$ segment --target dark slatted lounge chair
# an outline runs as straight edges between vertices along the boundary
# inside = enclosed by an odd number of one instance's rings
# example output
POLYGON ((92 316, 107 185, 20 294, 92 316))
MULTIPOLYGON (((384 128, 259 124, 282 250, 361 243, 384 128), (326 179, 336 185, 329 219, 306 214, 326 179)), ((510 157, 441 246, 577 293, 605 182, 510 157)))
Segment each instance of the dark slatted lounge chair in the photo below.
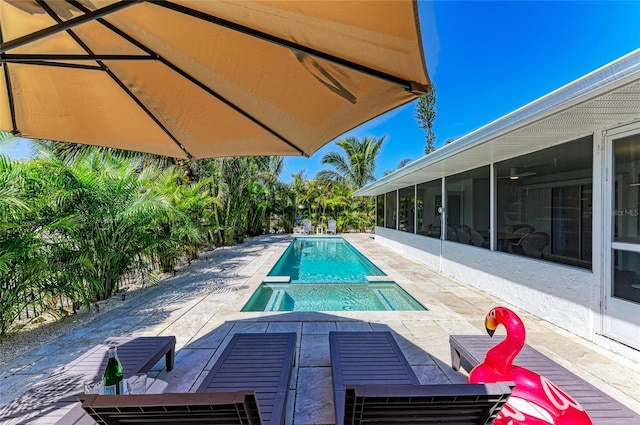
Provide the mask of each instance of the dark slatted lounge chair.
POLYGON ((329 336, 336 416, 336 424, 418 424, 441 423, 491 424, 511 393, 511 386, 508 382, 489 385, 452 384, 440 385, 421 385, 390 332, 331 332, 329 336))
POLYGON ((259 334, 242 333, 235 334, 196 392, 217 392, 247 390, 255 390, 256 396, 262 419, 263 424, 280 425, 284 424, 286 404, 289 382, 295 361, 296 333, 273 333, 259 334))
MULTIPOLYGON (((117 424, 126 420, 154 423, 158 410, 176 412, 167 423, 180 423, 181 418, 186 422, 220 424, 261 424, 284 425, 289 382, 295 359, 296 333, 240 333, 234 335, 195 393, 168 393, 160 395, 130 396, 93 396, 84 400, 83 407, 95 420, 103 420, 105 424, 117 424), (248 410, 236 417, 227 416, 226 399, 237 393, 246 398, 242 403, 256 405, 259 412, 259 416, 248 410), (193 410, 200 412, 212 409, 203 417, 202 422, 195 421, 196 417, 186 414, 193 410), (216 414, 222 415, 217 419, 216 414), (214 417, 218 421, 211 421, 214 417), (249 420, 242 419, 246 416, 249 420), (94 410, 99 406, 100 410, 94 410)), ((234 403, 242 402, 238 398, 234 403)))
MULTIPOLYGON (((640 415, 627 407, 530 346, 526 344, 514 360, 514 364, 527 368, 549 379, 577 400, 588 412, 595 425, 617 425, 640 424, 640 415)), ((467 362, 468 366, 472 368, 483 362, 487 351, 503 339, 497 335, 492 338, 486 335, 450 335, 451 359, 453 369, 458 370, 461 365, 461 359, 467 362)))
POLYGON ((107 363, 107 351, 110 345, 118 346, 118 355, 124 370, 125 378, 140 372, 147 372, 159 361, 165 356, 166 370, 172 370, 174 361, 176 338, 172 335, 162 337, 133 337, 111 338, 96 346, 75 360, 56 371, 49 377, 40 382, 16 399, 0 409, 0 418, 10 423, 64 424, 60 419, 77 405, 77 396, 83 392, 83 382, 87 380, 100 380, 107 363))

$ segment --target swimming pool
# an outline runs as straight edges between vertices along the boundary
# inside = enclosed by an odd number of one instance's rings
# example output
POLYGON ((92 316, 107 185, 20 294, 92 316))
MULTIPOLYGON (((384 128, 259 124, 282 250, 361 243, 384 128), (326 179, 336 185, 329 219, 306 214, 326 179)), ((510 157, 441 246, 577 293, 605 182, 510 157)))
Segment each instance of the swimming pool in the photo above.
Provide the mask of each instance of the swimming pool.
POLYGON ((428 310, 397 284, 386 277, 382 271, 341 237, 304 237, 294 239, 269 273, 267 279, 260 285, 241 311, 369 311, 392 310, 428 310))
POLYGON ((383 272, 341 237, 306 237, 294 239, 267 276, 288 276, 290 283, 348 282, 367 283, 367 276, 386 276, 383 272))
POLYGON ((334 284, 327 283, 321 284, 284 284, 262 283, 241 311, 350 311, 411 310, 428 310, 394 282, 375 282, 377 283, 347 284, 342 283, 334 284))

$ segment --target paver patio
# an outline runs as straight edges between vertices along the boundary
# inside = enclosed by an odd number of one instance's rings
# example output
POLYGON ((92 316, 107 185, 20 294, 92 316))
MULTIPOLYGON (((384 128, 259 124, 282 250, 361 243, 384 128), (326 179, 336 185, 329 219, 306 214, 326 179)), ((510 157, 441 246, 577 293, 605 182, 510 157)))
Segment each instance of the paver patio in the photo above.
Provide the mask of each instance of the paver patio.
MULTIPOLYGON (((170 383, 167 392, 195 391, 233 334, 239 332, 297 332, 299 336, 296 363, 290 385, 286 423, 295 425, 334 424, 334 419, 328 333, 334 330, 391 330, 422 383, 465 383, 467 375, 451 370, 448 338, 450 334, 484 333, 484 317, 491 307, 502 304, 499 300, 433 271, 377 244, 371 234, 345 234, 345 238, 406 290, 427 307, 429 311, 342 312, 285 312, 273 313, 239 312, 242 307, 292 239, 292 235, 274 235, 255 238, 239 246, 227 248, 214 260, 203 260, 181 269, 177 275, 160 283, 144 295, 124 302, 116 309, 79 328, 9 361, 0 368, 0 409, 56 368, 61 367, 107 337, 116 336, 136 336, 175 335, 177 339, 175 366, 171 372, 164 371, 164 362, 158 363, 151 374, 170 383)), ((640 367, 629 360, 573 335, 552 324, 514 308, 526 324, 530 345, 636 411, 640 412, 640 367)))

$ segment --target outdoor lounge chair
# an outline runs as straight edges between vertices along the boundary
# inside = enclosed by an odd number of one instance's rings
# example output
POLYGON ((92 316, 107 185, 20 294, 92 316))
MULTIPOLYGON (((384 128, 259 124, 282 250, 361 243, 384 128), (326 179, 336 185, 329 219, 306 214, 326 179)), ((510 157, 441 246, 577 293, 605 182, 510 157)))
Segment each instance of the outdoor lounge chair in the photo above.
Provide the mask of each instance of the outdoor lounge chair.
POLYGON ((336 425, 366 423, 370 424, 443 423, 491 424, 510 395, 512 387, 509 382, 487 385, 465 384, 421 385, 390 332, 329 332, 335 407, 336 425))
POLYGON ((336 220, 332 220, 334 219, 328 221, 326 233, 329 234, 334 234, 334 236, 337 232, 337 224, 336 220))
POLYGON ((303 227, 303 233, 306 235, 314 233, 312 224, 310 220, 306 219, 302 221, 303 227))
POLYGON ((174 361, 176 338, 172 336, 161 336, 159 337, 132 337, 110 338, 94 347, 75 360, 61 368, 10 403, 0 409, 0 417, 9 423, 70 424, 67 420, 61 420, 68 412, 78 406, 78 396, 83 390, 83 382, 87 380, 100 380, 107 363, 107 350, 112 345, 118 346, 118 356, 123 366, 125 379, 139 372, 147 372, 159 361, 164 357, 167 370, 172 370, 174 361))
POLYGON ((239 333, 234 335, 195 393, 168 393, 160 395, 130 396, 86 396, 82 407, 95 418, 110 424, 135 418, 141 422, 160 423, 158 411, 165 413, 171 411, 171 420, 167 419, 167 423, 177 423, 182 418, 191 423, 193 417, 188 411, 197 409, 203 415, 202 422, 193 423, 247 424, 261 424, 284 425, 285 415, 289 382, 295 359, 297 333, 239 333), (243 410, 239 416, 234 416, 235 408, 243 410), (244 416, 252 419, 242 421, 244 416), (260 415, 254 412, 254 405, 260 415), (212 417, 219 421, 211 421, 212 417))
MULTIPOLYGON (((557 385, 578 401, 585 409, 593 421, 594 425, 611 425, 636 424, 640 423, 640 415, 568 370, 530 346, 526 344, 515 359, 514 364, 527 368, 550 379, 557 385)), ((492 338, 486 335, 450 335, 451 359, 453 370, 459 370, 462 360, 466 362, 466 366, 472 368, 483 362, 487 351, 501 341, 503 337, 496 336, 492 338)))

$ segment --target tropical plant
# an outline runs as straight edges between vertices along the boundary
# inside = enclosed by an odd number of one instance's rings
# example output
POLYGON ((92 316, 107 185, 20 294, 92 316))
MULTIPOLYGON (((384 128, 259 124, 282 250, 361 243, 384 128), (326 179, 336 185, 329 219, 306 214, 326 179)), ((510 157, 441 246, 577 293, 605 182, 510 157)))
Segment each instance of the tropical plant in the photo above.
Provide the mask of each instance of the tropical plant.
POLYGON ((152 255, 155 249, 166 243, 166 238, 158 238, 157 225, 177 213, 164 194, 152 189, 159 177, 159 170, 153 167, 141 168, 140 161, 114 156, 109 153, 94 151, 77 160, 70 169, 71 179, 70 189, 75 200, 76 211, 81 211, 79 222, 72 235, 80 251, 89 256, 95 268, 94 279, 104 286, 96 295, 97 299, 105 299, 119 290, 119 283, 123 275, 132 269, 137 259, 142 255, 152 255))
POLYGON ((391 170, 386 170, 384 173, 385 176, 389 174, 402 168, 408 164, 411 163, 412 160, 409 158, 405 158, 400 161, 395 169, 391 170))
POLYGON ((185 252, 189 261, 196 259, 200 250, 207 242, 207 237, 212 227, 211 207, 215 204, 220 205, 219 201, 210 194, 208 181, 204 179, 198 181, 190 182, 182 170, 175 167, 170 167, 161 171, 154 178, 155 183, 149 189, 167 201, 170 206, 165 213, 156 217, 150 230, 158 243, 153 251, 163 272, 172 272, 182 256, 185 252))
POLYGON ((98 282, 91 280, 92 265, 85 253, 79 249, 68 233, 79 223, 79 214, 73 212, 73 202, 65 188, 69 176, 67 168, 63 163, 38 160, 15 164, 0 155, 0 337, 4 336, 15 324, 17 318, 27 309, 40 311, 52 309, 51 301, 63 296, 88 303, 91 297, 86 282, 99 286, 98 282))
POLYGON ((335 143, 344 150, 345 155, 333 151, 326 154, 321 158, 321 163, 331 165, 335 170, 326 170, 320 171, 315 178, 322 180, 327 180, 342 184, 354 190, 361 188, 369 182, 375 180, 374 174, 377 156, 386 136, 377 139, 372 137, 366 137, 360 140, 354 137, 339 140, 335 143))
POLYGON ((200 161, 199 166, 203 176, 207 179, 211 193, 220 202, 216 205, 211 206, 214 210, 212 220, 213 240, 216 245, 227 245, 244 241, 245 236, 252 236, 264 233, 271 227, 271 214, 282 209, 277 204, 280 187, 277 178, 282 166, 282 160, 278 157, 261 156, 259 157, 232 157, 212 159, 200 161))

